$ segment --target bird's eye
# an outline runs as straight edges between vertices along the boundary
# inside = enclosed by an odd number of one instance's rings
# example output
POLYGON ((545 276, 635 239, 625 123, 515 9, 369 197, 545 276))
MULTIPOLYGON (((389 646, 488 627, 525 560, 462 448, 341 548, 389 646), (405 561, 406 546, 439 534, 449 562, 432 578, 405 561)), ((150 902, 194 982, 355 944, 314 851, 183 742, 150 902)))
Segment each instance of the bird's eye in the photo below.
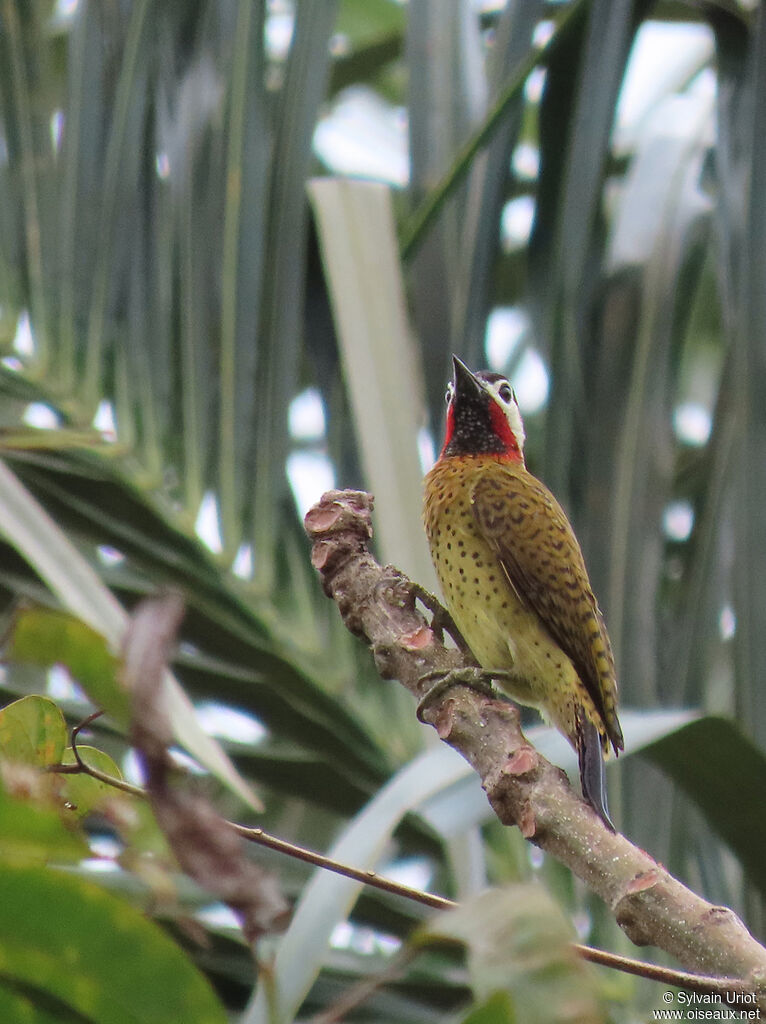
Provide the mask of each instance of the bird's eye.
POLYGON ((445 395, 445 402, 448 406, 453 397, 454 391, 454 387, 451 381, 447 385, 445 395))
POLYGON ((506 381, 498 388, 498 395, 502 401, 508 403, 513 399, 513 391, 510 385, 506 381))

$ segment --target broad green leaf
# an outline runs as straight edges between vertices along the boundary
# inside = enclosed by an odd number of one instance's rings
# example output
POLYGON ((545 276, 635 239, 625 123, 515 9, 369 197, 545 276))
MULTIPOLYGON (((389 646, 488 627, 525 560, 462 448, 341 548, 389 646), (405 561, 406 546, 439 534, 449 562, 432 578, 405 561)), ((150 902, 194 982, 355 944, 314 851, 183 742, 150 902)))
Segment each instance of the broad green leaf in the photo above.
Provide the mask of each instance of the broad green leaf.
POLYGON ((423 531, 412 526, 419 523, 422 497, 422 473, 415 439, 426 415, 417 358, 412 342, 405 303, 403 278, 397 252, 390 190, 378 183, 317 178, 310 183, 309 193, 314 209, 344 365, 344 373, 350 397, 367 480, 376 498, 376 531, 383 558, 395 564, 427 586, 433 586, 433 571, 423 531), (397 394, 397 415, 390 416, 390 395, 397 394))
MULTIPOLYGON (((34 780, 26 780, 12 767, 5 766, 6 786, 15 786, 24 796, 15 797, 0 788, 0 874, 4 874, 10 864, 41 864, 51 862, 65 863, 78 862, 89 855, 89 849, 84 839, 73 832, 65 823, 65 813, 52 805, 51 787, 41 786, 40 799, 32 799, 29 794, 30 789, 34 794, 34 780)), ((51 784, 58 780, 50 779, 51 784)))
POLYGON ((478 1001, 488 1000, 496 991, 506 991, 524 1024, 552 1024, 576 1020, 582 1024, 596 1024, 606 1019, 596 997, 595 978, 572 948, 573 928, 545 889, 540 884, 516 884, 499 890, 488 890, 457 908, 443 913, 419 931, 415 939, 416 944, 435 938, 448 938, 465 944, 472 988, 478 1001))
MULTIPOLYGON (((334 634, 345 641, 346 650, 361 650, 345 630, 330 603, 316 592, 316 575, 306 560, 305 536, 301 530, 301 557, 310 574, 315 615, 318 600, 324 613, 313 626, 324 655, 320 665, 315 658, 316 644, 308 643, 308 655, 303 648, 303 631, 297 638, 302 648, 295 650, 296 630, 281 622, 272 609, 265 620, 262 601, 256 609, 216 571, 210 558, 202 557, 200 546, 171 527, 132 484, 89 460, 72 456, 65 458, 39 458, 17 465, 26 483, 57 510, 57 523, 75 536, 89 535, 126 553, 144 568, 144 576, 118 571, 109 576, 136 601, 146 593, 147 579, 163 580, 181 588, 189 600, 186 624, 201 649, 195 658, 205 658, 204 651, 214 655, 221 668, 211 665, 208 675, 207 696, 220 699, 222 685, 233 703, 245 703, 275 734, 293 736, 334 761, 341 746, 353 777, 380 781, 386 775, 386 761, 377 745, 371 744, 369 731, 361 728, 355 708, 333 696, 324 680, 348 679, 348 669, 341 671, 336 654, 340 641, 328 641, 325 619, 332 619, 334 634), (235 693, 219 676, 233 671, 237 680, 235 693)), ((97 598, 81 617, 111 638, 107 622, 94 626, 97 598)), ((102 589, 101 607, 107 613, 111 594, 102 589)), ((180 732, 185 717, 179 713, 176 725, 180 732)), ((115 651, 119 646, 120 628, 116 628, 115 651)))
MULTIPOLYGON (((66 608, 104 636, 110 645, 118 647, 127 626, 127 613, 70 540, 6 465, 0 462, 0 529, 9 542, 34 568, 66 608)), ((217 742, 202 730, 196 718, 191 702, 169 671, 165 679, 168 709, 176 736, 186 749, 252 808, 260 809, 260 802, 217 742)))
POLYGON ((517 1017, 509 994, 505 991, 499 991, 490 996, 483 1004, 475 1008, 463 1019, 462 1024, 517 1024, 517 1017))
POLYGON ((753 883, 766 895, 766 858, 762 855, 766 845, 766 817, 760 812, 766 787, 766 755, 730 720, 713 717, 707 717, 690 723, 644 749, 643 755, 662 768, 687 794, 702 811, 708 823, 729 846, 739 859, 753 883))
MULTIPOLYGON (((126 801, 136 799, 112 786, 85 773, 61 776, 61 796, 71 808, 71 813, 81 818, 113 801, 121 799, 126 801)), ((89 766, 122 781, 122 773, 117 765, 109 755, 95 747, 87 745, 78 745, 78 751, 82 760, 89 766)), ((76 760, 72 749, 68 748, 63 754, 61 762, 66 765, 75 764, 76 760)))
POLYGON ((128 726, 130 714, 130 697, 119 681, 119 661, 110 649, 103 635, 70 614, 50 609, 21 609, 15 617, 7 649, 8 660, 45 666, 63 665, 81 685, 96 706, 106 711, 124 728, 128 726))
POLYGON ((0 981, 0 1019, 9 1024, 79 1024, 64 1006, 51 1007, 49 1002, 45 1008, 40 1005, 41 1000, 35 997, 39 994, 29 990, 22 992, 8 987, 0 981))
POLYGON ((126 903, 74 876, 50 870, 6 866, 0 874, 0 975, 22 986, 30 985, 51 998, 91 1021, 107 1024, 165 1024, 171 1020, 187 1024, 226 1024, 228 1018, 208 982, 165 933, 126 903))
POLYGON ((60 762, 67 740, 67 728, 61 711, 52 700, 38 696, 26 696, 0 710, 0 756, 7 760, 38 766, 54 764, 60 762))

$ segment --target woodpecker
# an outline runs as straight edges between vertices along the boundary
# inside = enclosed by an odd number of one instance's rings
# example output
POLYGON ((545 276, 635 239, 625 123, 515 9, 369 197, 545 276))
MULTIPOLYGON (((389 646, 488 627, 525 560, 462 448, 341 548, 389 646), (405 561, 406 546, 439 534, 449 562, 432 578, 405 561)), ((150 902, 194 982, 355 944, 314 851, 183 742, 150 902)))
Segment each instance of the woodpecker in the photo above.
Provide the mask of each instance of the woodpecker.
POLYGON ((577 751, 583 796, 613 832, 607 808, 603 756, 623 749, 624 743, 616 709, 617 691, 614 660, 604 620, 591 587, 581 550, 565 513, 546 486, 527 470, 524 459, 524 427, 513 389, 505 376, 488 371, 472 372, 453 355, 454 376, 446 392, 447 409, 445 438, 440 457, 425 479, 424 518, 431 554, 448 610, 479 665, 511 699, 535 708, 559 729, 577 751))

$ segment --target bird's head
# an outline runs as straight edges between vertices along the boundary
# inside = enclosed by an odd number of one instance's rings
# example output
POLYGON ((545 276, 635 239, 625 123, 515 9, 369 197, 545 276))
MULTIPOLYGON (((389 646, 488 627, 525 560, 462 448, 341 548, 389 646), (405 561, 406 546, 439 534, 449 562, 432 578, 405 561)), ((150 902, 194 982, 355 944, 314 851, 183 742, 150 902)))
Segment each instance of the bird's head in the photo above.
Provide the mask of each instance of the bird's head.
POLYGON ((525 437, 522 419, 514 392, 507 378, 497 373, 486 371, 473 372, 453 354, 453 380, 448 384, 446 394, 447 410, 445 439, 440 458, 464 455, 492 455, 520 463, 524 462, 523 450, 525 437))

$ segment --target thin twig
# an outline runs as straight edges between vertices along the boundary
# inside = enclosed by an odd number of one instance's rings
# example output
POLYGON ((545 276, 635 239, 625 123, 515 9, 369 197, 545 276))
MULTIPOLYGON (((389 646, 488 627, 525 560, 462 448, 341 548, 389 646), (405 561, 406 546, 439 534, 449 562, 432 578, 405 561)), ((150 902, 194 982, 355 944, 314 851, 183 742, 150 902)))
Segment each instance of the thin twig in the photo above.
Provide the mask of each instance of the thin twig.
MULTIPOLYGON (((328 857, 274 836, 259 828, 248 827, 231 821, 226 822, 245 840, 281 853, 314 866, 332 871, 362 883, 422 904, 432 909, 443 910, 455 908, 456 904, 449 899, 395 882, 379 875, 374 871, 357 869, 328 857)), ((145 800, 147 796, 145 789, 130 784, 87 764, 77 749, 77 734, 98 715, 92 715, 72 730, 72 747, 77 765, 47 765, 47 771, 63 774, 83 773, 103 783, 145 800)))
POLYGON ((78 766, 85 771, 87 767, 81 759, 77 746, 77 739, 80 732, 94 721, 103 715, 103 710, 97 710, 88 716, 73 728, 71 738, 71 743, 73 755, 78 766))
POLYGON ((752 992, 752 987, 740 979, 699 975, 648 963, 577 943, 573 943, 573 947, 577 954, 587 961, 670 986, 703 993, 723 996, 728 993, 744 994, 752 992))
POLYGON ((267 833, 258 828, 249 828, 235 823, 231 823, 236 831, 244 838, 257 844, 318 867, 329 870, 359 882, 419 903, 432 909, 443 910, 453 909, 457 904, 447 898, 395 882, 380 875, 373 871, 357 869, 302 847, 297 846, 267 833))
POLYGON ((104 713, 100 710, 90 715, 73 727, 71 735, 71 746, 76 765, 59 764, 46 766, 46 771, 58 774, 72 774, 81 773, 86 774, 105 784, 139 798, 146 799, 147 795, 144 790, 100 770, 88 764, 83 760, 78 747, 78 737, 80 732, 104 713))
POLYGON ((310 1024, 339 1024, 349 1013, 368 1000, 382 987, 399 979, 417 955, 418 950, 405 948, 397 952, 386 967, 371 977, 361 980, 347 989, 334 1003, 311 1019, 310 1024))

